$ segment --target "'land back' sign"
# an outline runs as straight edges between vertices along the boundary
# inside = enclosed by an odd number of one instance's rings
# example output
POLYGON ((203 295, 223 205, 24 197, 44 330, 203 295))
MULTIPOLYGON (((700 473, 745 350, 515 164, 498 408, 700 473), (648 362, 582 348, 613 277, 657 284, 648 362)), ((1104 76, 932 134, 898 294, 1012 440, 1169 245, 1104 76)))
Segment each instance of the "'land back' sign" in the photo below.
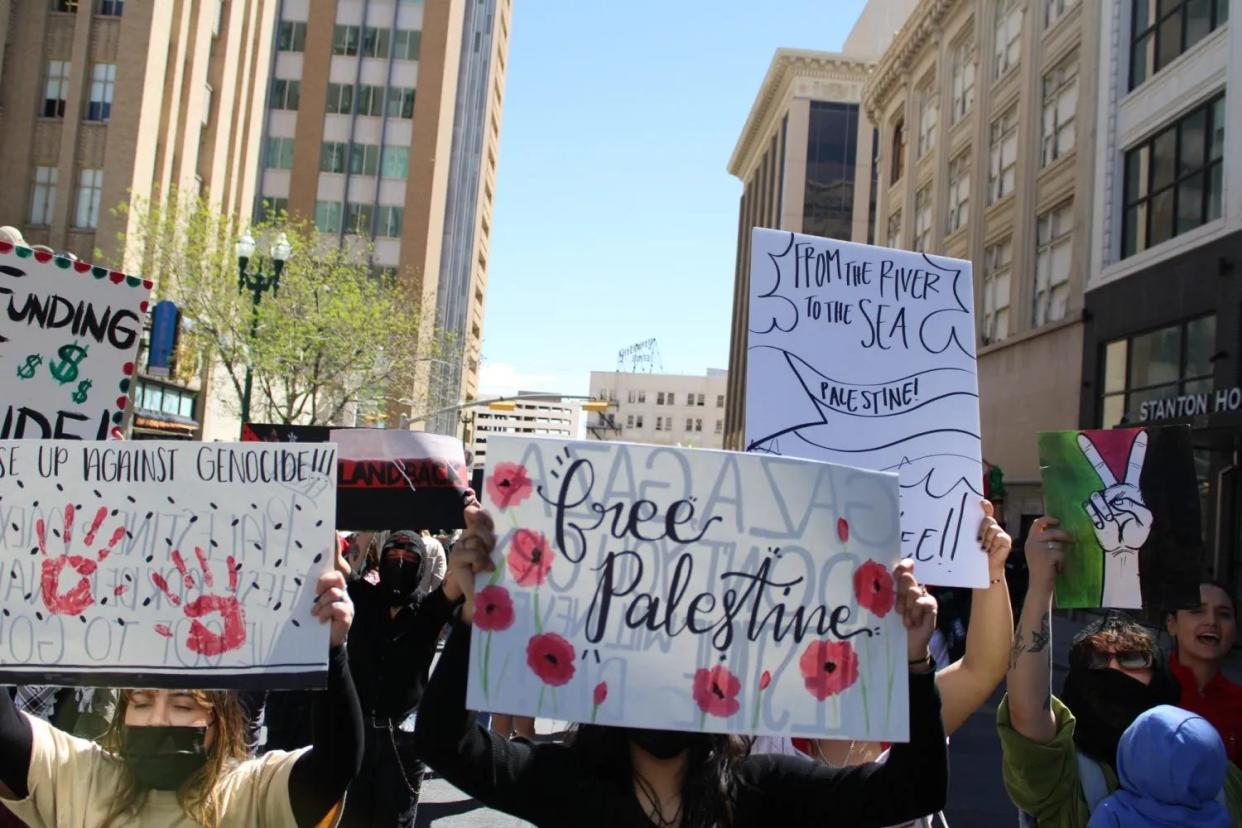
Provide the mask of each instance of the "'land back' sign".
POLYGON ((970 262, 754 228, 746 383, 746 447, 750 451, 823 460, 864 468, 896 472, 900 475, 902 547, 922 582, 950 586, 986 586, 988 569, 976 535, 981 518, 982 468, 971 272, 970 262))
POLYGON ((896 475, 781 457, 612 443, 492 436, 482 498, 497 522, 496 571, 478 578, 468 702, 473 709, 647 728, 905 741, 908 736, 906 634, 896 609, 892 569, 900 556, 896 475))
POLYGON ((0 439, 105 439, 111 428, 123 420, 152 282, 82 262, 0 242, 0 439))
POLYGON ((336 453, 334 444, 288 445, 166 442, 28 441, 0 441, 0 683, 79 684, 90 686, 236 688, 322 686, 326 678, 327 632, 310 614, 317 577, 333 566, 336 453))

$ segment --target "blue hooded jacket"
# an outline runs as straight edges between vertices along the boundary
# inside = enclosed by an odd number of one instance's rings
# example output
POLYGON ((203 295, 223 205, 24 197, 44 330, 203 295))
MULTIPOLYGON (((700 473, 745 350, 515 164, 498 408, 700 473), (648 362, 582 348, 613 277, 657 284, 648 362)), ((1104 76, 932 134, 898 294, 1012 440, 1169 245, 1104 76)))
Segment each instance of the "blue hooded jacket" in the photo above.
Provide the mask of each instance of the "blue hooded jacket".
POLYGON ((1197 714, 1170 705, 1159 705, 1141 714, 1124 733, 1119 743, 1116 768, 1121 787, 1098 804, 1089 821, 1089 828, 1230 828, 1229 812, 1218 800, 1227 772, 1227 759, 1222 740, 1213 726, 1197 714))

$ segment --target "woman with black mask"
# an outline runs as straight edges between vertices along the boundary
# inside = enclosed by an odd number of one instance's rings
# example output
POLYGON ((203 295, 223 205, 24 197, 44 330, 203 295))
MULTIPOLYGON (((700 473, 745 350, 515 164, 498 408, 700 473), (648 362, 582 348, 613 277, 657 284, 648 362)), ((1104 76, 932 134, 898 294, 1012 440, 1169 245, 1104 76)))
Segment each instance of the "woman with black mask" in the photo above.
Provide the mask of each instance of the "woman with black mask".
POLYGON ((568 744, 533 744, 523 739, 508 741, 477 724, 465 708, 470 628, 474 610, 474 574, 490 570, 495 538, 491 518, 476 507, 466 511, 467 530, 450 555, 450 572, 443 589, 448 599, 466 598, 458 622, 424 697, 415 742, 424 760, 453 784, 485 804, 542 826, 677 826, 681 828, 727 828, 756 825, 884 826, 942 809, 947 789, 947 754, 928 643, 935 624, 935 600, 915 581, 909 561, 897 566, 897 607, 908 632, 910 664, 910 743, 894 746, 887 763, 835 769, 803 758, 776 755, 748 756, 746 742, 736 736, 581 725, 568 744))
POLYGON ((361 763, 362 722, 343 644, 354 615, 342 573, 334 571, 319 578, 313 616, 331 625, 328 688, 316 706, 312 747, 291 753, 275 752, 247 761, 242 707, 236 692, 185 690, 124 690, 116 718, 102 746, 71 736, 17 711, 7 693, 0 693, 0 800, 30 826, 65 828, 145 826, 315 826, 335 817, 345 792, 361 763))

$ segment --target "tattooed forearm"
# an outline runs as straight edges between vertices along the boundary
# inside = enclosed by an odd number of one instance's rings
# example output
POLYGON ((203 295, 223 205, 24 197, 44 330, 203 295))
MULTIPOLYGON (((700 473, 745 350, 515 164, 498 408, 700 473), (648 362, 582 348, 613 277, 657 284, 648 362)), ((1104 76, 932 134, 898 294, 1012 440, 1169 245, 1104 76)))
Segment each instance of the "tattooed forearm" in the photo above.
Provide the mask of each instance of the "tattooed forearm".
POLYGON ((1025 650, 1022 626, 1020 619, 1014 633, 1009 662, 1009 667, 1011 670, 1015 668, 1021 655, 1025 650))
POLYGON ((1035 653, 1043 652, 1048 646, 1051 638, 1050 623, 1050 615, 1046 610, 1040 620, 1040 629, 1032 634, 1032 641, 1028 652, 1035 653))

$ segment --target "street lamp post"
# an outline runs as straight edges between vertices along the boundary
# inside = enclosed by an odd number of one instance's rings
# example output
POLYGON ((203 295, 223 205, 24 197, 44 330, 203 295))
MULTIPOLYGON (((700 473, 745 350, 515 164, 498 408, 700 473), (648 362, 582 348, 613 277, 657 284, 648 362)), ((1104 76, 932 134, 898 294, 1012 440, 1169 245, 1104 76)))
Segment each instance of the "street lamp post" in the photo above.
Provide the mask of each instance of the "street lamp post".
MULTIPOLYGON (((283 269, 293 250, 285 234, 281 232, 271 247, 272 272, 266 275, 258 266, 253 270, 249 269, 256 249, 255 239, 247 231, 236 241, 236 252, 238 263, 238 293, 250 290, 252 298, 251 321, 249 333, 249 342, 252 346, 257 336, 258 312, 263 294, 270 290, 274 297, 277 293, 283 269)), ((252 367, 248 356, 241 407, 241 421, 243 428, 249 420, 252 392, 252 367)))

